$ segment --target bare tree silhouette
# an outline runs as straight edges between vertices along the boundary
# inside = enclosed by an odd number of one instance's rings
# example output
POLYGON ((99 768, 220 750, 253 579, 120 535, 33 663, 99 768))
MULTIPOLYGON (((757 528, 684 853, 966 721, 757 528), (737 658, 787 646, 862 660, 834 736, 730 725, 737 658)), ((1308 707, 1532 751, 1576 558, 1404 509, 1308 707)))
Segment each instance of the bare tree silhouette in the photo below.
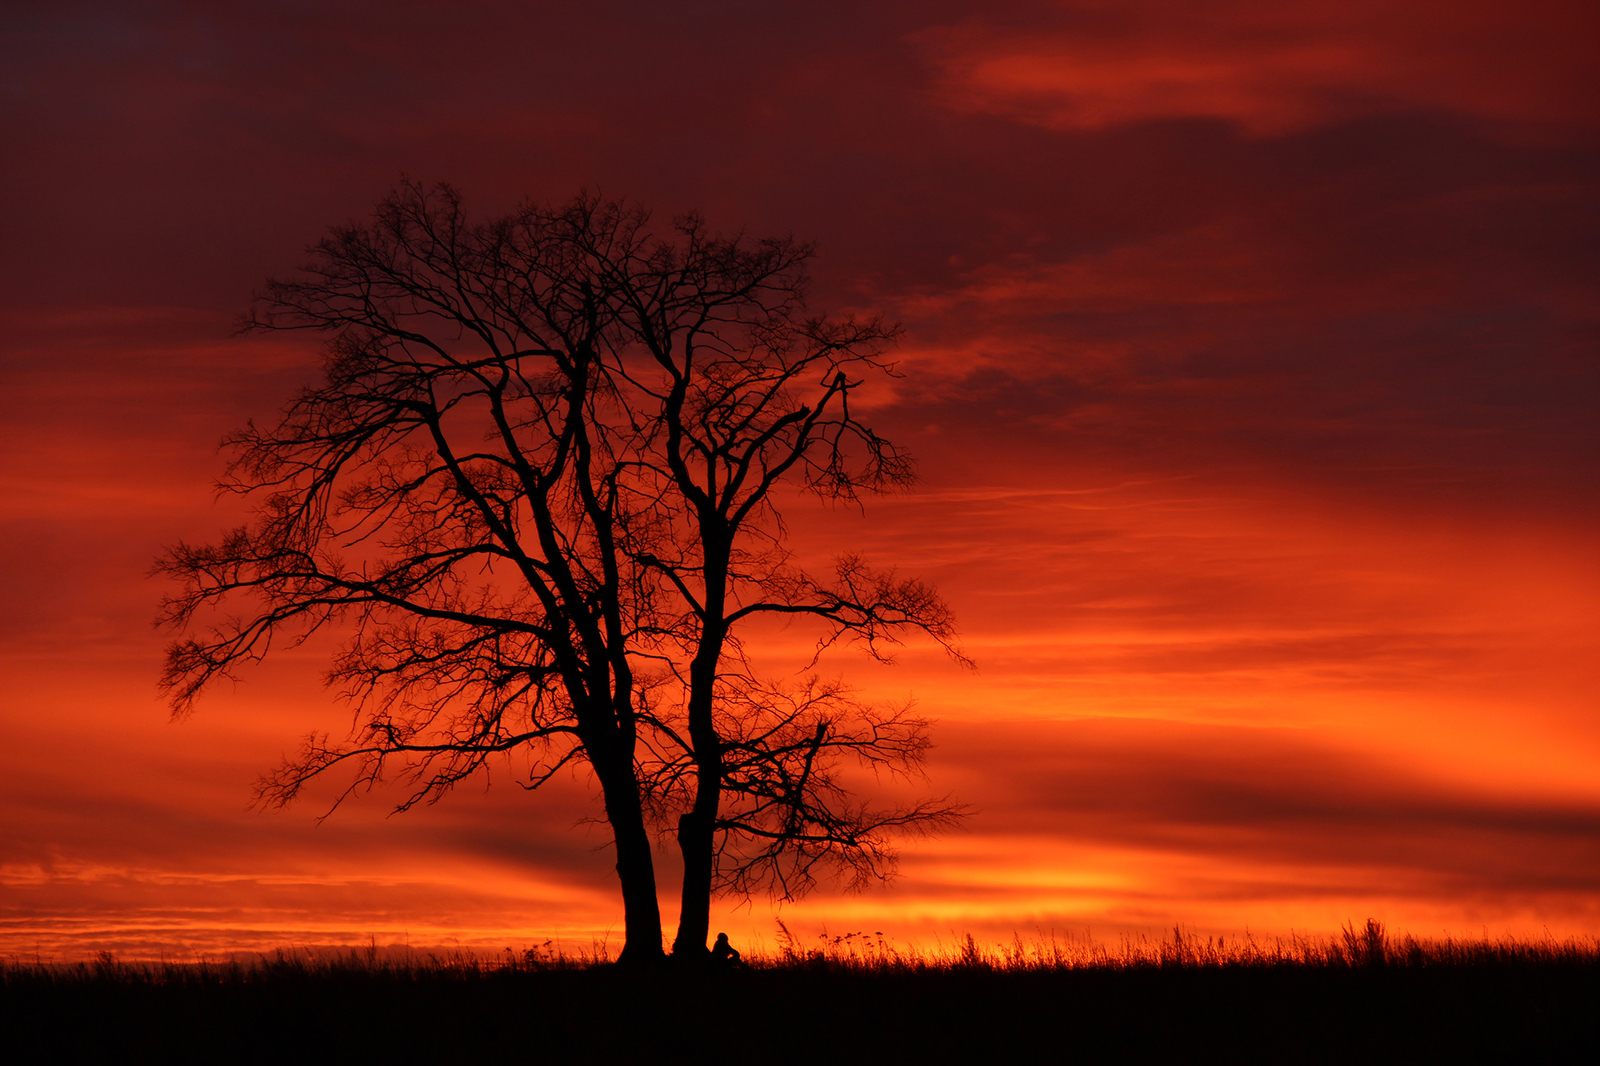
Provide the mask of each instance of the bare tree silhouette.
POLYGON ((211 682, 328 626, 350 633, 329 676, 361 709, 355 729, 342 743, 320 733, 259 785, 263 802, 289 803, 313 777, 349 768, 341 799, 395 775, 411 786, 396 809, 433 801, 495 757, 522 749, 535 759, 525 784, 534 789, 566 766, 587 764, 601 789, 624 900, 627 961, 659 957, 662 938, 649 826, 675 827, 686 875, 675 954, 703 958, 712 891, 802 893, 825 866, 868 880, 892 869, 891 834, 947 826, 961 810, 940 802, 876 812, 851 798, 836 773, 845 758, 902 774, 919 771, 928 724, 903 710, 871 708, 814 679, 791 687, 757 680, 737 636, 742 624, 759 615, 807 616, 820 626, 819 647, 856 640, 880 658, 906 631, 922 631, 951 649, 952 617, 932 589, 843 556, 827 581, 791 566, 776 496, 791 487, 847 502, 909 482, 909 460, 852 414, 849 397, 869 376, 893 372, 882 355, 896 331, 879 323, 806 316, 808 244, 717 236, 692 215, 659 234, 642 208, 583 195, 563 207, 529 205, 487 223, 469 224, 454 189, 405 184, 380 203, 372 223, 340 226, 314 247, 300 278, 269 283, 242 328, 331 332, 323 383, 302 392, 270 429, 250 424, 226 440, 234 455, 221 487, 255 500, 255 520, 210 546, 175 545, 154 567, 182 584, 163 604, 161 620, 183 632, 170 647, 163 682, 181 716, 211 682), (225 613, 242 597, 251 613, 225 613))

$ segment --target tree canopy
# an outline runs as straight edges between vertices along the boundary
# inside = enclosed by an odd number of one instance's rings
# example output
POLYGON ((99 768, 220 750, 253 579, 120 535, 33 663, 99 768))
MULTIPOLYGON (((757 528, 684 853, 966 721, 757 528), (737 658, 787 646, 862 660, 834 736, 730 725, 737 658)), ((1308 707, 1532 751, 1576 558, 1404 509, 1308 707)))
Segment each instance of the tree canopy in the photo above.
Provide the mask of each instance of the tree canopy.
POLYGON ((850 763, 915 775, 928 745, 927 723, 905 709, 866 706, 835 681, 763 678, 746 655, 740 629, 762 615, 810 621, 821 649, 843 640, 882 658, 905 633, 924 633, 955 653, 951 612, 931 588, 843 553, 827 576, 804 572, 787 553, 780 504, 795 489, 847 502, 909 484, 911 461, 861 419, 850 401, 865 381, 894 372, 885 355, 898 331, 880 322, 809 315, 805 305, 809 244, 716 235, 695 215, 658 230, 643 208, 584 195, 562 206, 530 204, 488 222, 470 223, 455 189, 404 184, 379 204, 372 221, 333 228, 296 278, 270 282, 243 323, 246 331, 311 330, 329 334, 322 382, 301 392, 269 427, 250 424, 225 440, 233 457, 221 486, 253 500, 253 520, 210 545, 174 545, 155 567, 180 581, 161 618, 182 632, 170 648, 163 681, 180 716, 213 681, 326 627, 346 636, 328 678, 360 708, 350 736, 314 735, 259 786, 264 802, 288 803, 313 779, 342 768, 345 796, 392 777, 408 783, 397 808, 432 801, 506 752, 528 753, 530 788, 572 765, 593 772, 613 835, 626 919, 625 960, 662 953, 651 833, 675 833, 685 870, 675 955, 702 956, 714 891, 804 893, 821 870, 843 870, 860 883, 892 871, 892 835, 951 825, 961 809, 941 800, 879 810, 852 797, 840 773, 850 763))

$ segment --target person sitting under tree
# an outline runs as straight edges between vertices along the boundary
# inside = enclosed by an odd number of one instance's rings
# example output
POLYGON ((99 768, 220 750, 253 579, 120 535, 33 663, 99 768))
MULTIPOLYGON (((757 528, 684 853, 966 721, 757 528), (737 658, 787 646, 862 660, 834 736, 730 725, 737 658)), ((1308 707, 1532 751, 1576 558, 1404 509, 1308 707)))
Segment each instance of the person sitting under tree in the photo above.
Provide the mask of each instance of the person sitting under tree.
POLYGON ((742 965, 740 953, 731 946, 726 933, 719 933, 711 952, 711 956, 713 967, 719 969, 733 968, 742 965))

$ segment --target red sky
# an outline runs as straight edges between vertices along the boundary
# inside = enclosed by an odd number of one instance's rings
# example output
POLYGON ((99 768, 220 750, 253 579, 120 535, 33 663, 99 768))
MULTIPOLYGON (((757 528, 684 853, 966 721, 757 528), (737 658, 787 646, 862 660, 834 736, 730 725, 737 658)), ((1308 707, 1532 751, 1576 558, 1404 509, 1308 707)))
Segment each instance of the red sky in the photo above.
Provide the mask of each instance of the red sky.
MULTIPOLYGON (((914 699, 938 723, 928 789, 974 805, 968 831, 906 846, 901 878, 887 890, 720 911, 719 927, 771 943, 776 914, 801 936, 881 929, 903 941, 1160 930, 1324 932, 1372 916, 1417 933, 1600 933, 1599 367, 1596 363, 1600 34, 1589 4, 1574 2, 846 3, 33 3, 0 15, 4 142, 3 578, 0 800, 0 953, 179 952, 360 940, 488 946, 620 935, 620 910, 590 792, 580 780, 530 797, 507 780, 393 819, 379 793, 315 826, 315 797, 285 812, 246 811, 254 778, 310 728, 341 729, 349 716, 319 684, 327 648, 283 656, 173 725, 153 690, 165 636, 149 628, 161 587, 143 574, 164 543, 210 538, 238 515, 210 497, 223 432, 274 412, 315 371, 317 352, 293 342, 230 339, 229 326, 266 275, 287 273, 328 225, 359 216, 401 176, 457 183, 479 213, 593 186, 671 212, 697 207, 719 226, 817 239, 816 306, 879 310, 906 323, 901 381, 876 397, 875 422, 919 457, 921 486, 857 514, 796 506, 796 547, 820 559, 842 544, 936 582, 957 611, 975 673, 913 648, 891 669, 843 654, 825 664, 871 695, 914 699)), ((774 663, 807 637, 799 631, 766 641, 774 663)))

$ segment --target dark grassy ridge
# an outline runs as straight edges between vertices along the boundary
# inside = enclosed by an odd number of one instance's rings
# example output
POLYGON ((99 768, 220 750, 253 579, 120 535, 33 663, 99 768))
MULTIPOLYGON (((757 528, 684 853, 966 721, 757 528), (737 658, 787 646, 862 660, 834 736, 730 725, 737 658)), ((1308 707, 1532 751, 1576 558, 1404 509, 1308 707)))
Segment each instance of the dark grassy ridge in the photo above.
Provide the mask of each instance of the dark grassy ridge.
POLYGON ((1592 946, 1467 945, 1363 955, 1359 948, 1277 960, 1181 950, 1164 958, 1152 952, 1089 965, 1014 964, 974 951, 932 961, 888 953, 795 954, 722 973, 630 972, 590 961, 537 957, 489 963, 465 957, 393 963, 360 952, 339 958, 280 957, 246 965, 91 964, 55 967, 13 962, 0 968, 0 1020, 13 1061, 146 1061, 199 1058, 223 1062, 355 1060, 454 1061, 487 1056, 500 1061, 914 1062, 989 1061, 1006 1052, 1057 1061, 1099 1062, 1160 1056, 1186 1061, 1337 1062, 1600 1061, 1600 957, 1592 946))

